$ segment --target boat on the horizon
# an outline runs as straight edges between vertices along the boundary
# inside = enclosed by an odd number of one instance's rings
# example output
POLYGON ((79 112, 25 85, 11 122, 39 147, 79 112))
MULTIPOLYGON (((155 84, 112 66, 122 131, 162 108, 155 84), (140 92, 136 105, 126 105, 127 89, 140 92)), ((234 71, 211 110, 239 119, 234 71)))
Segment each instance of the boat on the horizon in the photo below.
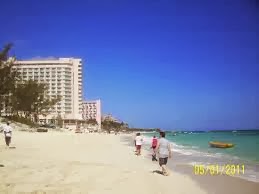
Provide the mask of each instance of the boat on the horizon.
POLYGON ((234 147, 234 144, 230 143, 222 142, 210 141, 209 144, 211 147, 218 148, 230 148, 234 147))

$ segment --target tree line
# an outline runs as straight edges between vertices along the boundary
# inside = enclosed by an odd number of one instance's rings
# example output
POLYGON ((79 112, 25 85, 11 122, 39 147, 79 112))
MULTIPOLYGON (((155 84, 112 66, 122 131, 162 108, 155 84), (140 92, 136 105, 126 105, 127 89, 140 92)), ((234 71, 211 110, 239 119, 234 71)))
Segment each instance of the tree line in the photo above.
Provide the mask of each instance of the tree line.
POLYGON ((41 115, 47 116, 51 111, 54 105, 58 103, 62 98, 59 96, 49 96, 47 93, 48 89, 48 85, 45 83, 39 83, 34 80, 22 80, 18 71, 14 68, 16 60, 14 56, 10 57, 10 52, 13 45, 8 43, 0 52, 0 117, 2 113, 2 111, 5 112, 5 116, 9 116, 11 118, 24 118, 30 121, 33 117, 34 123, 38 123, 38 116, 41 115))
POLYGON ((124 131, 122 130, 128 131, 129 127, 127 123, 121 122, 117 122, 112 120, 106 119, 102 121, 102 128, 108 132, 109 134, 112 131, 118 132, 120 131, 124 131))

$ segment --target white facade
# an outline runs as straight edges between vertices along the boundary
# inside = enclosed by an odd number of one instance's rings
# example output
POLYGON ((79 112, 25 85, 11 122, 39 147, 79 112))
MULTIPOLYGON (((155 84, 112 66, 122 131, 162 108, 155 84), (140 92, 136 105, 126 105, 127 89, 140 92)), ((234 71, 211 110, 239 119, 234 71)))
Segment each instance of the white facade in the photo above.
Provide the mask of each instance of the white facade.
POLYGON ((48 94, 49 96, 53 96, 60 95, 62 98, 60 102, 55 105, 50 114, 45 117, 40 116, 40 120, 47 119, 53 119, 59 115, 64 119, 82 119, 82 60, 75 58, 59 58, 55 59, 43 59, 29 60, 15 61, 15 67, 20 74, 22 80, 30 80, 28 79, 36 80, 40 83, 46 83, 49 85, 48 94))
POLYGON ((99 100, 94 100, 90 101, 84 101, 82 105, 82 116, 84 120, 92 119, 96 119, 97 122, 99 127, 101 127, 101 101, 99 100))

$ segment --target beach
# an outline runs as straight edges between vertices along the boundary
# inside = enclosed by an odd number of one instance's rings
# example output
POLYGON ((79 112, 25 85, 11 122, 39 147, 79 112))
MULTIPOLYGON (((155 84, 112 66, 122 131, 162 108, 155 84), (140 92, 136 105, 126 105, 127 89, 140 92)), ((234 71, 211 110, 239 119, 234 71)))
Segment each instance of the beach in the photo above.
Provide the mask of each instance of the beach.
POLYGON ((215 189, 218 188, 223 193, 247 193, 257 193, 259 184, 231 177, 208 177, 192 176, 192 170, 183 166, 176 169, 172 169, 171 175, 167 177, 152 172, 159 169, 158 162, 152 162, 148 155, 148 151, 143 152, 143 156, 135 156, 133 148, 130 141, 131 137, 127 135, 89 134, 77 134, 69 132, 32 133, 15 131, 13 137, 11 146, 16 148, 5 149, 3 137, 1 135, 0 148, 0 193, 82 193, 95 194, 117 193, 166 194, 172 193, 187 194, 217 193, 215 189))

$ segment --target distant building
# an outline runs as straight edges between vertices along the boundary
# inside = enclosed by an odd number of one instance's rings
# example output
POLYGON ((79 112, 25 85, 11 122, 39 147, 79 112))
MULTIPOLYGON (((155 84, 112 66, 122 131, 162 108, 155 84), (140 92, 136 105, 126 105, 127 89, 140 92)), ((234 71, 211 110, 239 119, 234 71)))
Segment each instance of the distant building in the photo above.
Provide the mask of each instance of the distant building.
POLYGON ((84 101, 82 104, 82 116, 83 120, 93 119, 97 119, 96 120, 98 124, 98 129, 101 129, 101 101, 100 99, 98 100, 84 101))
MULTIPOLYGON (((71 128, 75 128, 79 120, 82 120, 82 60, 77 58, 36 58, 38 59, 26 60, 21 60, 15 61, 15 65, 14 68, 19 72, 21 80, 29 80, 29 79, 38 81, 40 83, 44 83, 48 84, 47 96, 54 97, 58 95, 62 97, 61 101, 54 106, 49 115, 45 116, 40 115, 39 119, 41 123, 46 123, 55 122, 56 117, 61 117, 67 127, 71 128)), ((8 110, 0 110, 4 113, 8 113, 8 110)))
POLYGON ((102 121, 106 120, 116 122, 120 122, 118 123, 122 122, 118 119, 112 116, 112 114, 107 114, 102 116, 102 121))

